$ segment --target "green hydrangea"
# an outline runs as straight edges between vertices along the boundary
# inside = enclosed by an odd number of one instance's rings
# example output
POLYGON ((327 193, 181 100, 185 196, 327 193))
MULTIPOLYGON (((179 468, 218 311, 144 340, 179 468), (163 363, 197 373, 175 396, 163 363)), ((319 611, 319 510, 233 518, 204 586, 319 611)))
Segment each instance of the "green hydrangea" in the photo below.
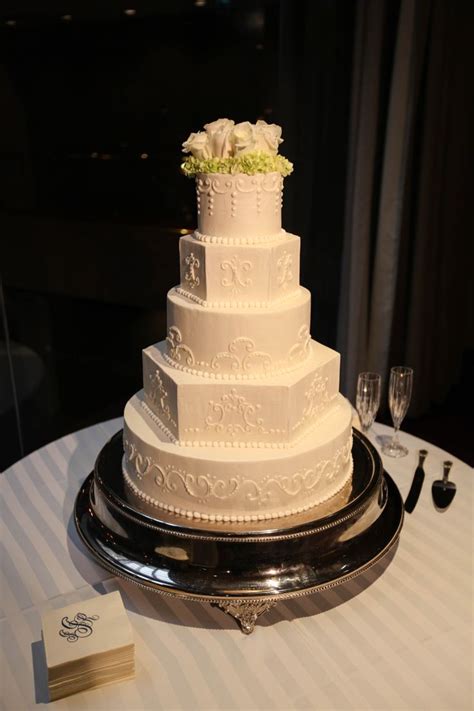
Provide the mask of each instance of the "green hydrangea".
POLYGON ((266 173, 277 172, 285 177, 291 174, 293 170, 293 164, 282 155, 273 155, 260 151, 255 152, 250 152, 242 155, 223 158, 219 158, 199 159, 192 156, 187 156, 181 166, 182 172, 188 177, 193 177, 199 173, 218 173, 235 174, 240 173, 250 175, 254 175, 260 173, 266 173))

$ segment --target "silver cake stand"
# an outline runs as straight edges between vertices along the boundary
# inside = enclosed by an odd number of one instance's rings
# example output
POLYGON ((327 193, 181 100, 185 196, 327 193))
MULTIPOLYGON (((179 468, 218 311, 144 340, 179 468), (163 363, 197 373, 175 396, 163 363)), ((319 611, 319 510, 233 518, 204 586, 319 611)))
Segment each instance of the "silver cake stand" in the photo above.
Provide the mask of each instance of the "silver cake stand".
POLYGON ((186 599, 215 604, 238 621, 243 632, 251 633, 258 617, 281 600, 325 590, 355 577, 379 561, 397 542, 403 522, 403 505, 397 486, 383 468, 379 455, 366 437, 354 430, 352 451, 354 463, 352 482, 335 497, 305 513, 277 520, 249 524, 207 523, 160 512, 153 518, 135 509, 127 500, 122 475, 122 431, 118 432, 100 451, 94 469, 80 489, 75 504, 75 523, 81 539, 99 564, 114 574, 153 591, 186 599))

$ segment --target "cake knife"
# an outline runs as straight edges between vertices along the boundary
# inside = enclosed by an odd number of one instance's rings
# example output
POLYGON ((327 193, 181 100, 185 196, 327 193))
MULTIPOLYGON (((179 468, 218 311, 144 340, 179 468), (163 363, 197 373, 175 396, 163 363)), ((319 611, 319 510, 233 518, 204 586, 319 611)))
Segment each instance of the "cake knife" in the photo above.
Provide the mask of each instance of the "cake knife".
POLYGON ((407 513, 412 513, 416 505, 423 486, 425 475, 423 468, 424 461, 429 452, 422 448, 419 452, 419 462, 414 474, 413 480, 407 497, 405 501, 404 508, 407 513))

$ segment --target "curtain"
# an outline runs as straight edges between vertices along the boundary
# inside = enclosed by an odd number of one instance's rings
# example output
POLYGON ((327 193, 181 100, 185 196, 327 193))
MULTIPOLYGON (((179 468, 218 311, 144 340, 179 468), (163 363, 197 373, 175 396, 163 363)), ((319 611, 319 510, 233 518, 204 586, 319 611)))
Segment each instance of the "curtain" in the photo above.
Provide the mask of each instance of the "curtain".
POLYGON ((280 0, 278 90, 278 105, 273 120, 283 127, 282 153, 295 163, 295 172, 285 181, 283 215, 283 224, 286 229, 301 236, 301 282, 312 292, 312 308, 311 331, 315 339, 332 347, 336 346, 341 251, 344 229, 345 182, 348 138, 352 56, 355 4, 346 0, 280 0))
POLYGON ((467 208, 469 179, 468 142, 470 138, 467 93, 463 80, 469 59, 469 27, 473 19, 472 5, 466 2, 446 3, 441 0, 361 0, 357 3, 343 250, 337 345, 342 354, 341 388, 353 400, 358 372, 365 370, 380 372, 387 383, 390 365, 403 364, 415 367, 415 381, 411 412, 412 416, 427 410, 433 401, 442 401, 460 373, 463 354, 473 346, 472 323, 472 281, 468 265, 472 265, 472 218, 467 208))

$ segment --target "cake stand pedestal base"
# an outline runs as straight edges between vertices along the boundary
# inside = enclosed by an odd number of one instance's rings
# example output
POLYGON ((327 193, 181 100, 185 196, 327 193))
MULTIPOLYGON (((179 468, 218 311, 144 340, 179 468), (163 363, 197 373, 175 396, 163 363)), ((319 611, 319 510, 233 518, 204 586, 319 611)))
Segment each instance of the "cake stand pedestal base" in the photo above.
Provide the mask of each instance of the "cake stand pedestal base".
POLYGON ((332 499, 304 513, 282 519, 252 523, 206 523, 159 512, 153 517, 135 508, 128 500, 121 467, 123 454, 122 433, 117 433, 100 452, 94 469, 80 489, 75 504, 75 523, 81 539, 98 563, 115 575, 158 593, 215 605, 235 619, 245 634, 252 632, 258 619, 279 601, 328 589, 345 582, 365 571, 387 554, 397 543, 403 520, 403 503, 395 483, 384 471, 378 453, 363 435, 354 429, 352 451, 354 466, 352 482, 332 499))

